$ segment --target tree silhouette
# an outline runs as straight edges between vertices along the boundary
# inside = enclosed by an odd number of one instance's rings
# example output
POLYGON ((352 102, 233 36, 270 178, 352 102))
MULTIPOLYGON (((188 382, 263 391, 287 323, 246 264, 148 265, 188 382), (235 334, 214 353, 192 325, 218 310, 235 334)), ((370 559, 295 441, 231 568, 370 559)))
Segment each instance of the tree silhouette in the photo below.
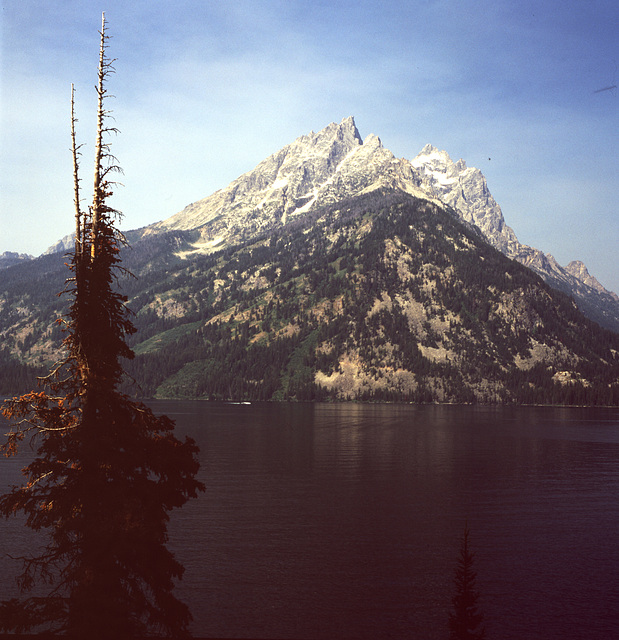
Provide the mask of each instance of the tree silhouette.
POLYGON ((462 537, 458 562, 454 573, 455 593, 452 599, 453 610, 449 617, 450 640, 481 640, 485 638, 485 628, 481 626, 484 618, 483 614, 479 612, 477 603, 479 598, 479 593, 476 589, 476 573, 473 569, 474 555, 469 546, 469 531, 467 523, 462 537))
POLYGON ((24 568, 18 581, 22 592, 29 593, 35 585, 50 585, 48 594, 0 603, 0 630, 20 632, 43 629, 81 638, 121 638, 159 632, 172 637, 187 637, 191 613, 173 594, 174 580, 182 577, 183 569, 166 546, 169 511, 179 507, 205 487, 196 480, 198 448, 192 439, 179 440, 173 435, 174 424, 167 416, 156 417, 150 409, 117 390, 123 375, 122 359, 134 357, 124 339, 134 331, 125 306, 126 298, 113 289, 121 269, 119 251, 125 240, 114 225, 120 214, 107 203, 114 185, 109 176, 120 170, 106 140, 115 129, 107 125, 111 113, 104 108, 108 77, 114 72, 113 61, 107 57, 108 39, 103 13, 97 88, 98 100, 93 202, 86 213, 80 208, 79 148, 76 144, 73 87, 71 97, 71 128, 74 174, 76 232, 74 252, 68 265, 72 273, 66 288, 73 300, 64 320, 66 357, 42 382, 42 389, 5 402, 1 411, 13 424, 2 451, 11 456, 28 434, 38 440, 37 457, 24 470, 28 483, 0 497, 0 514, 7 516, 23 511, 28 528, 49 531, 49 540, 41 555, 23 558, 24 568))

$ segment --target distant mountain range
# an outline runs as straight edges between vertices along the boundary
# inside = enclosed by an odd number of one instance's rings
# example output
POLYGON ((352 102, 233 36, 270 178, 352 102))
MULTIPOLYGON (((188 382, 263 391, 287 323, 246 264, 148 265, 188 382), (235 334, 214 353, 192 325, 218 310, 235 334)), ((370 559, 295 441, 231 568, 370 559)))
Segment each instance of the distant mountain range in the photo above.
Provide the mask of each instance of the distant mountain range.
MULTIPOLYGON (((476 402, 565 402, 595 404, 616 403, 619 372, 619 297, 603 288, 579 261, 562 268, 552 257, 518 242, 491 193, 481 172, 428 145, 412 161, 396 158, 374 134, 362 139, 352 117, 299 138, 224 188, 167 219, 127 234, 133 248, 124 254, 124 264, 140 278, 122 281, 139 332, 131 338, 137 357, 127 366, 144 396, 201 397, 224 399, 338 399, 476 402)), ((0 391, 25 384, 37 368, 57 357, 60 334, 51 324, 63 305, 52 293, 60 290, 67 271, 54 251, 33 261, 8 257, 0 276, 0 360, 5 372, 0 391)), ((57 248, 65 252, 71 241, 66 237, 57 248)))
POLYGON ((34 257, 28 254, 21 254, 14 252, 4 252, 0 254, 0 269, 6 268, 27 260, 32 260, 34 257))

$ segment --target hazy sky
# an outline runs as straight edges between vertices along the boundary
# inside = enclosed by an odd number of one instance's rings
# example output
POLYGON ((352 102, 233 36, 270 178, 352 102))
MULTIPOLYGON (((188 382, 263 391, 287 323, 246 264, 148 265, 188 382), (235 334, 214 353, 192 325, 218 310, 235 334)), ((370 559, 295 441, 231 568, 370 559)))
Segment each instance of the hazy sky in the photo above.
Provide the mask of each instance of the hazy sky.
POLYGON ((353 114, 362 137, 374 132, 396 156, 412 159, 428 142, 483 170, 490 189, 520 241, 554 255, 562 265, 579 258, 606 287, 619 292, 619 204, 619 97, 617 89, 594 93, 619 81, 619 5, 616 0, 426 0, 312 0, 110 0, 104 4, 91 0, 5 0, 1 3, 0 112, 0 249, 38 254, 73 229, 72 180, 69 127, 70 84, 76 83, 79 142, 83 142, 83 197, 89 197, 94 143, 95 84, 101 11, 105 10, 111 36, 110 55, 118 61, 109 88, 116 98, 109 103, 121 132, 112 147, 126 173, 113 204, 125 214, 123 229, 136 228, 165 218, 222 187, 295 138, 353 114))

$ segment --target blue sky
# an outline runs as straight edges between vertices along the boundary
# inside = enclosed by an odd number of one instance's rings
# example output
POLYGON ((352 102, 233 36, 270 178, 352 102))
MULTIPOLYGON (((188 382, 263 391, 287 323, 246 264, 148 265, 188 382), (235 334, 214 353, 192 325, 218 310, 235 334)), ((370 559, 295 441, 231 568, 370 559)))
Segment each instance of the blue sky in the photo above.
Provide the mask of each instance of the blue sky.
POLYGON ((579 258, 606 287, 618 291, 619 99, 617 89, 594 93, 619 81, 619 6, 616 1, 384 0, 380 2, 268 0, 110 0, 104 4, 90 0, 4 0, 0 16, 0 249, 38 254, 73 229, 69 104, 71 82, 77 87, 78 140, 84 144, 82 170, 84 198, 88 195, 94 137, 95 82, 101 10, 106 12, 116 70, 109 89, 117 97, 109 103, 121 132, 112 145, 125 173, 113 204, 124 212, 124 229, 135 228, 166 218, 225 185, 295 138, 353 114, 362 137, 374 132, 396 156, 412 159, 428 142, 482 170, 506 220, 521 241, 553 255, 562 265, 579 258))

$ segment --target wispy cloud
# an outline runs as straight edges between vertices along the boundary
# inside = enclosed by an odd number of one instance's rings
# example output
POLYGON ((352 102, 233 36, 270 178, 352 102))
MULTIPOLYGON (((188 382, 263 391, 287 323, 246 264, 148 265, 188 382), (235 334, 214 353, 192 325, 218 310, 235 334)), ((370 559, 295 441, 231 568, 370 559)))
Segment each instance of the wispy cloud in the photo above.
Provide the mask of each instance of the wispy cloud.
MULTIPOLYGON (((619 163, 618 149, 612 138, 617 116, 617 95, 591 93, 605 83, 616 59, 616 2, 482 2, 472 4, 449 0, 371 2, 367 0, 308 3, 278 0, 124 2, 111 0, 106 7, 118 73, 112 80, 113 107, 122 133, 113 143, 126 174, 117 205, 126 212, 126 226, 140 226, 166 217, 223 186, 296 137, 353 114, 363 136, 373 131, 398 156, 413 157, 427 141, 482 169, 508 220, 522 239, 559 256, 574 246, 564 220, 586 216, 599 226, 614 229, 619 187, 611 169, 619 163)), ((100 9, 95 0, 51 5, 41 0, 5 2, 1 102, 2 155, 0 173, 1 249, 40 251, 72 227, 67 215, 71 206, 68 143, 68 94, 71 81, 78 87, 79 132, 88 164, 93 124, 91 119, 100 9), (31 221, 28 229, 13 221, 31 221)), ((610 286, 619 288, 611 234, 582 258, 599 266, 596 275, 610 286)))

